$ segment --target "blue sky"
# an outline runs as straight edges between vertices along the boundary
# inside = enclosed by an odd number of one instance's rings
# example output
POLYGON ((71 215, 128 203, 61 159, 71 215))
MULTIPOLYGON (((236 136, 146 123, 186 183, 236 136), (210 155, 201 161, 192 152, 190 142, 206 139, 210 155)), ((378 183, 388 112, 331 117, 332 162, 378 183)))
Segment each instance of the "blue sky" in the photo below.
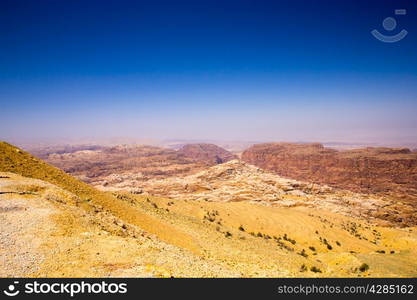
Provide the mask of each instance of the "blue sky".
POLYGON ((0 139, 13 140, 55 138, 122 137, 165 139, 213 139, 220 140, 319 141, 402 143, 417 142, 417 5, 415 1, 140 1, 18 1, 0 1, 0 139), (386 34, 394 34, 405 28, 409 33, 403 41, 390 44, 377 41, 369 32, 374 29, 386 34), (384 31, 381 21, 390 16, 397 20, 398 27, 391 32, 384 31), (406 15, 396 16, 393 11, 400 8, 408 9, 406 15))

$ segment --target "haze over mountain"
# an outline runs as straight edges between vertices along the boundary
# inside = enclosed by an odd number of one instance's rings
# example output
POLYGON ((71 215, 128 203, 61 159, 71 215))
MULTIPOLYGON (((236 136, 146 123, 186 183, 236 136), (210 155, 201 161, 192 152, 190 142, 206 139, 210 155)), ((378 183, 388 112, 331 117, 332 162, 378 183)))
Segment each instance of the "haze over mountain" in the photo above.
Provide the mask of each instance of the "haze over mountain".
POLYGON ((412 204, 417 204, 417 153, 413 152, 407 148, 378 148, 372 147, 340 151, 324 147, 319 143, 305 144, 273 143, 255 145, 242 152, 242 160, 267 170, 273 171, 282 176, 317 183, 325 184, 354 191, 386 195, 392 195, 399 198, 410 200, 412 204))

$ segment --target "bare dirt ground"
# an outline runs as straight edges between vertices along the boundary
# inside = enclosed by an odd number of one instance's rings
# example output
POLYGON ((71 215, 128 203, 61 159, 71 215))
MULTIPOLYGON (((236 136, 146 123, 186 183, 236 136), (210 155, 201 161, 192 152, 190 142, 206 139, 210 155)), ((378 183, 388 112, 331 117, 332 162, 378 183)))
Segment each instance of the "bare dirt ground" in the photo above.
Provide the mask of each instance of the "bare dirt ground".
MULTIPOLYGON (((24 197, 12 194, 2 194, 0 200, 0 277, 17 277, 36 272, 39 268, 39 264, 46 258, 40 248, 43 241, 42 236, 48 234, 54 230, 56 226, 47 220, 58 211, 50 204, 43 201, 39 201, 39 197, 34 196, 24 197)), ((4 186, 0 185, 0 189, 4 186)))
POLYGON ((201 172, 183 177, 173 177, 162 179, 154 179, 143 182, 132 182, 123 180, 106 186, 96 185, 99 189, 110 191, 125 190, 175 199, 202 200, 216 202, 234 202, 243 201, 278 207, 292 207, 301 206, 326 210, 371 221, 380 225, 393 226, 404 226, 417 223, 417 209, 413 206, 388 197, 357 193, 346 190, 333 188, 329 186, 309 183, 285 178, 246 163, 236 160, 213 166, 201 172))

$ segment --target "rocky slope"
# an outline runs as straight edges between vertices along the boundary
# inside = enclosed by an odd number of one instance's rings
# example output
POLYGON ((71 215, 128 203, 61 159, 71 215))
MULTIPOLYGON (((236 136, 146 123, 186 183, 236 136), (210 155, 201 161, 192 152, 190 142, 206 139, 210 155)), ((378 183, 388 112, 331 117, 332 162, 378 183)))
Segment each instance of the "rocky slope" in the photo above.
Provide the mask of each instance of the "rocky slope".
POLYGON ((362 194, 334 188, 324 185, 314 184, 288 179, 237 160, 233 160, 210 168, 195 174, 184 177, 175 177, 162 180, 152 180, 145 182, 138 186, 114 186, 115 190, 121 189, 132 190, 151 195, 156 195, 176 199, 183 199, 222 202, 238 202, 242 201, 278 207, 293 207, 300 206, 326 210, 373 221, 381 225, 406 226, 412 226, 417 225, 417 209, 407 203, 402 203, 389 198, 362 194))
POLYGON ((114 180, 119 181, 119 176, 124 180, 130 180, 145 181, 152 178, 163 178, 171 176, 179 176, 192 173, 207 167, 205 162, 193 160, 174 150, 150 146, 129 146, 122 145, 111 147, 104 147, 94 150, 82 150, 66 153, 50 153, 46 156, 45 160, 49 163, 86 182, 93 183, 106 181, 113 182, 114 180))
MULTIPOLYGON (((80 205, 80 200, 75 194, 44 181, 25 177, 7 172, 0 172, 0 277, 169 277, 240 276, 239 272, 212 261, 208 261, 194 254, 186 247, 193 248, 188 235, 130 205, 128 209, 141 218, 142 225, 128 220, 127 215, 118 218, 112 212, 100 205, 90 204, 93 210, 87 210, 80 205), (172 238, 170 243, 164 242, 168 234, 186 239, 187 243, 178 247, 172 238)), ((115 205, 125 203, 114 196, 115 205)))
MULTIPOLYGON (((417 268, 417 232, 415 228, 402 229, 379 226, 361 218, 345 216, 323 209, 306 206, 268 206, 246 201, 230 202, 215 202, 202 200, 172 199, 119 192, 111 193, 101 192, 19 149, 0 141, 0 276, 63 277, 172 277, 319 277, 398 276, 415 277, 417 268), (370 268, 361 268, 365 263, 370 268)), ((226 170, 212 175, 229 180, 235 175, 226 170)), ((296 188, 296 181, 283 182, 289 194, 289 188, 296 188)))
POLYGON ((235 158, 233 154, 215 145, 209 144, 194 144, 190 145, 186 145, 178 151, 171 149, 152 146, 140 145, 122 145, 110 147, 96 146, 75 146, 56 149, 55 153, 51 148, 37 149, 35 153, 39 157, 46 160, 47 162, 88 183, 95 184, 106 184, 111 185, 121 182, 140 182, 155 178, 165 178, 175 176, 182 176, 194 173, 204 169, 208 166, 214 165, 235 158))
POLYGON ((417 154, 405 148, 394 149, 390 148, 368 148, 353 150, 339 151, 324 147, 320 144, 299 144, 277 143, 256 144, 242 153, 242 160, 285 177, 311 182, 323 184, 359 192, 384 194, 408 201, 417 205, 417 154))

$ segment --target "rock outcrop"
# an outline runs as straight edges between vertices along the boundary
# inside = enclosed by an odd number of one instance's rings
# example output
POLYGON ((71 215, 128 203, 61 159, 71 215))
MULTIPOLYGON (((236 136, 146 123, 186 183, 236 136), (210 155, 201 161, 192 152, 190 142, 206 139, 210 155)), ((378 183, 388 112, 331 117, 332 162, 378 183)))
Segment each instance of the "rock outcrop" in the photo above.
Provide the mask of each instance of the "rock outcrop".
POLYGON ((44 158, 47 162, 89 183, 94 183, 97 181, 107 180, 109 176, 114 179, 113 177, 129 177, 139 180, 147 180, 151 178, 163 178, 171 176, 179 176, 192 173, 206 168, 206 162, 196 160, 189 158, 175 150, 151 146, 139 145, 120 145, 112 147, 102 147, 96 150, 91 150, 87 149, 66 153, 50 153, 44 158))
MULTIPOLYGON (((313 184, 285 178, 259 168, 237 160, 233 160, 226 163, 214 166, 195 174, 183 177, 173 177, 162 179, 156 179, 140 183, 138 187, 146 194, 178 199, 194 200, 218 202, 241 202, 260 203, 268 206, 283 207, 309 207, 375 221, 381 224, 399 226, 415 226, 417 222, 417 209, 408 203, 403 203, 375 195, 367 195, 330 187, 326 185, 313 184)), ((129 190, 135 187, 127 187, 120 184, 117 188, 129 190)))
POLYGON ((223 163, 237 158, 237 156, 226 150, 218 146, 213 144, 200 143, 198 144, 188 144, 182 147, 178 152, 186 157, 199 161, 206 161, 209 165, 213 165, 223 163))
POLYGON ((102 184, 111 186, 120 182, 129 185, 155 178, 161 179, 171 177, 183 176, 195 173, 214 165, 228 161, 237 157, 220 147, 212 144, 190 144, 177 151, 172 149, 143 145, 121 145, 110 147, 90 147, 76 146, 59 149, 55 152, 49 148, 37 150, 36 155, 44 159, 49 163, 77 177, 85 182, 93 184, 102 184))
POLYGON ((358 192, 385 194, 417 204, 417 153, 413 152, 406 148, 369 148, 341 151, 334 150, 317 143, 307 144, 272 143, 256 144, 242 153, 242 160, 249 163, 282 176, 299 180, 323 184, 358 192))

